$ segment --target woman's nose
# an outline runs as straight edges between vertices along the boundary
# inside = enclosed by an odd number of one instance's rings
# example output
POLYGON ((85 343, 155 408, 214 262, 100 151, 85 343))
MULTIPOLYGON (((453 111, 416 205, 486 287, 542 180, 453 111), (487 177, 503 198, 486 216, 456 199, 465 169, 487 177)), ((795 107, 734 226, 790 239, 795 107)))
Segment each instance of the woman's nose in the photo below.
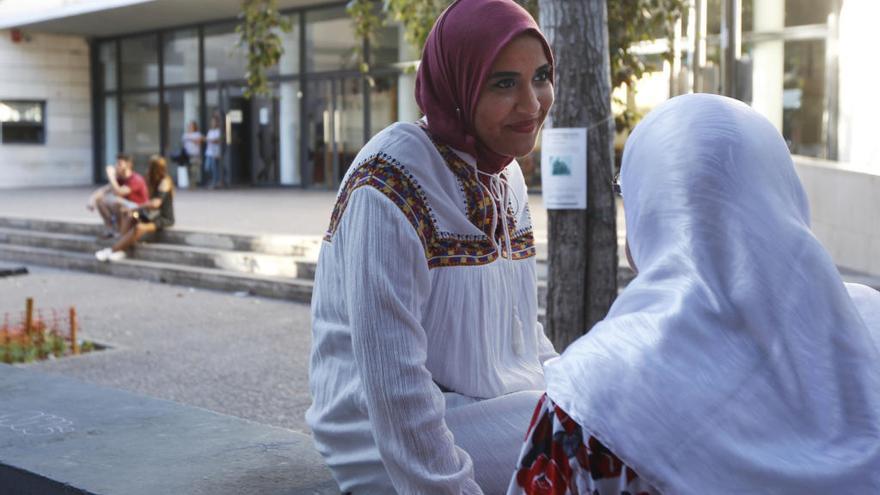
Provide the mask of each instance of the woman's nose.
POLYGON ((526 114, 533 115, 537 113, 540 109, 540 102, 535 88, 530 84, 528 85, 523 85, 519 95, 518 108, 519 111, 526 114))

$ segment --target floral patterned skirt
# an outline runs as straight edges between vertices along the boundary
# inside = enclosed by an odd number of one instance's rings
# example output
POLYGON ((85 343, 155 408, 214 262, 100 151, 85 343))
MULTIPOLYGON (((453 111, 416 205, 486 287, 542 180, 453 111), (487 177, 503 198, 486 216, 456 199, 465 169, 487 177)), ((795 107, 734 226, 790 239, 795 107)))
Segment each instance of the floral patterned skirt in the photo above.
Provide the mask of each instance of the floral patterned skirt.
POLYGON ((594 437, 584 438, 582 427, 571 418, 545 394, 539 401, 531 421, 525 442, 520 455, 516 470, 508 490, 508 495, 653 495, 659 493, 620 460, 594 437))

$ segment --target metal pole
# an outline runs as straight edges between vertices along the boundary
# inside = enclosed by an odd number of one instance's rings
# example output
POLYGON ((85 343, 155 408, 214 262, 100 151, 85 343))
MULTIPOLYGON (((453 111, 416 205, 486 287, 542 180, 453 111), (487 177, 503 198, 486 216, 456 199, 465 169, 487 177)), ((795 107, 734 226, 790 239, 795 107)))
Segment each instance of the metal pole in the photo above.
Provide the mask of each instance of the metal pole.
POLYGON ((77 337, 77 326, 76 311, 75 307, 71 307, 69 311, 70 327, 70 338, 72 347, 72 351, 74 355, 78 355, 80 351, 79 345, 77 337))
POLYGON ((25 319, 26 317, 25 326, 25 332, 29 338, 32 331, 33 325, 33 309, 34 303, 33 298, 29 297, 26 300, 26 312, 25 319))
POLYGON ((706 42, 707 22, 706 18, 707 0, 695 0, 695 30, 694 41, 693 88, 694 92, 701 92, 705 91, 703 84, 703 69, 706 63, 706 42))
POLYGON ((825 158, 831 160, 838 160, 838 130, 839 108, 839 21, 840 4, 834 1, 834 10, 828 17, 827 23, 828 27, 828 35, 825 41, 825 55, 826 59, 825 70, 826 87, 825 92, 825 111, 823 117, 823 123, 826 141, 825 146, 825 158))
POLYGON ((737 97, 736 79, 737 64, 741 56, 741 22, 742 0, 726 0, 723 8, 722 31, 722 94, 731 97, 737 97))

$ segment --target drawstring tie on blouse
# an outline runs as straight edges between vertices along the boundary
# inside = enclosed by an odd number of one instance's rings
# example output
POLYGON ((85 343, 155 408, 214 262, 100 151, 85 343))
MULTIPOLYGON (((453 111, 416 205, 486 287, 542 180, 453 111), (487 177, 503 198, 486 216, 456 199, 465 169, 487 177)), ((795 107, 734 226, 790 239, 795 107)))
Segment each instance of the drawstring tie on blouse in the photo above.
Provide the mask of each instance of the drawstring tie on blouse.
MULTIPOLYGON (((492 218, 490 239, 498 252, 506 251, 508 258, 512 260, 512 245, 508 220, 506 212, 509 201, 509 184, 503 172, 492 174, 478 170, 478 182, 488 193, 493 203, 494 214, 492 218), (499 217, 501 221, 501 229, 503 233, 504 247, 501 246, 496 238, 499 217), (482 180, 483 176, 488 179, 488 185, 484 184, 482 180)), ((524 352, 524 326, 519 315, 519 309, 516 301, 510 301, 512 309, 512 317, 513 323, 511 331, 511 338, 514 355, 521 356, 524 352)))

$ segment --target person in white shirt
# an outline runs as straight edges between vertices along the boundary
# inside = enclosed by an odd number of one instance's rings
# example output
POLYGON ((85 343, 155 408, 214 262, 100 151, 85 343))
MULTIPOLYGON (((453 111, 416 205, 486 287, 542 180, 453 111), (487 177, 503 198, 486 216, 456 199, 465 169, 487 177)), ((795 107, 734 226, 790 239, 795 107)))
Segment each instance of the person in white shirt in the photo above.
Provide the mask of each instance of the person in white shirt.
POLYGON ((693 94, 676 97, 655 108, 634 130, 626 144, 619 183, 625 205, 628 249, 637 276, 615 301, 606 318, 544 366, 547 386, 510 486, 509 495, 548 493, 572 495, 675 494, 880 494, 880 293, 869 287, 843 282, 830 256, 811 232, 809 204, 784 139, 768 120, 742 102, 716 95, 693 94))
POLYGON ((211 176, 210 188, 225 187, 227 181, 226 172, 222 162, 222 134, 220 128, 220 118, 215 114, 211 119, 211 127, 206 136, 207 145, 205 154, 206 160, 206 171, 211 176))
POLYGON ((189 165, 189 175, 190 187, 193 188, 198 184, 202 184, 202 167, 201 146, 205 139, 201 133, 197 122, 194 120, 188 124, 187 132, 183 133, 182 138, 182 145, 187 154, 189 165))
POLYGON ((320 253, 312 302, 313 344, 310 365, 310 386, 313 402, 306 415, 315 443, 343 492, 359 494, 491 494, 504 492, 535 403, 544 390, 542 364, 557 354, 538 321, 535 249, 524 178, 514 157, 530 153, 553 100, 553 58, 548 45, 532 17, 512 0, 460 0, 448 8, 438 19, 427 41, 417 77, 416 98, 426 118, 416 123, 395 123, 366 143, 345 176, 320 253))

